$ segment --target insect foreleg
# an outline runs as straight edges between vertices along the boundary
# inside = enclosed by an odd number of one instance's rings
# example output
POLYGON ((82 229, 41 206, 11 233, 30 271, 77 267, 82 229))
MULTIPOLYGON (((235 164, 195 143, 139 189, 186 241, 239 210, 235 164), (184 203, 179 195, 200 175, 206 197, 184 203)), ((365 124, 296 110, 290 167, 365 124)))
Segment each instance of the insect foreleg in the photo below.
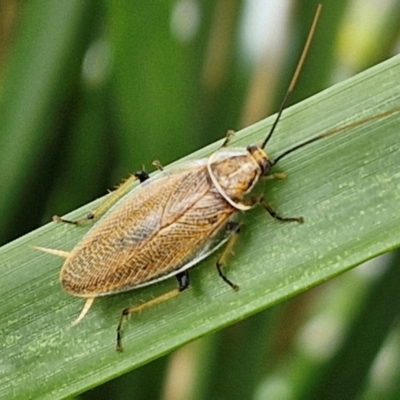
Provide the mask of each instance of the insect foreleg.
POLYGON ((294 222, 303 223, 304 221, 303 217, 282 217, 276 213, 276 212, 268 202, 261 196, 259 197, 253 198, 254 205, 257 204, 261 204, 264 208, 273 218, 283 222, 294 222))
POLYGON ((226 134, 225 139, 223 144, 222 142, 221 148, 224 147, 228 146, 229 143, 235 133, 235 131, 231 129, 229 129, 227 133, 226 131, 226 134))
POLYGON ((235 290, 239 290, 239 286, 232 282, 223 274, 222 270, 222 266, 226 264, 226 260, 229 254, 232 253, 233 248, 237 240, 240 229, 240 224, 234 221, 230 221, 227 225, 226 230, 230 233, 230 237, 225 248, 217 262, 216 265, 219 276, 230 286, 235 290))
POLYGON ((159 160, 154 160, 152 163, 152 165, 156 167, 159 171, 163 171, 164 169, 164 168, 159 160))
POLYGON ((77 220, 70 220, 64 219, 58 216, 57 215, 53 216, 53 221, 67 223, 77 225, 81 224, 85 222, 93 220, 101 215, 109 209, 113 205, 123 196, 128 192, 134 182, 138 180, 142 183, 150 177, 145 170, 140 170, 134 174, 125 181, 102 203, 100 205, 95 211, 90 213, 84 218, 77 220))

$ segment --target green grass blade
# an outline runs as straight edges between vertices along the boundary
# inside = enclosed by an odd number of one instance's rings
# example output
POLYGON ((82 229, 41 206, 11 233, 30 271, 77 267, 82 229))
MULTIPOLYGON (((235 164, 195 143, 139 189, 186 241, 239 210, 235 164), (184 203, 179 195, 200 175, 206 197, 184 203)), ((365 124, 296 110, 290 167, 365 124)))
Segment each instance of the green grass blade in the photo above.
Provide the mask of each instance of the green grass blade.
MULTIPOLYGON (((304 216, 304 225, 278 223, 270 218, 260 209, 247 213, 238 245, 226 271, 230 279, 242 287, 237 294, 219 279, 213 266, 216 258, 208 259, 192 272, 192 288, 177 298, 132 317, 124 328, 124 354, 115 353, 115 328, 120 312, 124 307, 144 301, 176 287, 174 280, 142 290, 98 300, 82 323, 73 329, 67 328, 80 311, 83 301, 64 294, 58 282, 58 273, 63 260, 32 250, 29 244, 69 250, 79 241, 87 228, 79 228, 51 223, 5 246, 0 249, 1 335, 1 351, 0 398, 64 398, 86 390, 158 357, 196 338, 233 323, 331 278, 365 261, 400 246, 400 214, 398 208, 400 197, 399 137, 400 112, 382 119, 362 125, 298 151, 282 161, 277 168, 289 174, 287 181, 268 182, 264 195, 283 216, 304 216)), ((400 108, 398 81, 400 74, 400 57, 395 57, 345 82, 327 90, 287 110, 268 149, 273 156, 301 141, 326 131, 391 109, 400 108)), ((232 145, 245 145, 256 142, 265 136, 272 122, 271 117, 239 132, 232 145)), ((80 217, 94 207, 93 203, 70 214, 70 218, 80 217)), ((189 157, 194 158, 208 154, 218 146, 213 145, 189 157)))

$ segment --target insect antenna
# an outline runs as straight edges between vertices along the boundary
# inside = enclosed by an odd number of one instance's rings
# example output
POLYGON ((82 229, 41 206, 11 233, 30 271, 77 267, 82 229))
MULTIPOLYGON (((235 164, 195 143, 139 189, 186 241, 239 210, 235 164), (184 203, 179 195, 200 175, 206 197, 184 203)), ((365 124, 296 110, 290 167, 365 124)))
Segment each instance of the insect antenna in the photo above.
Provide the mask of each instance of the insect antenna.
POLYGON ((289 86, 286 92, 283 100, 279 108, 277 116, 266 138, 262 143, 261 148, 265 148, 266 145, 270 139, 280 119, 282 113, 285 107, 290 96, 293 91, 299 76, 312 41, 320 14, 322 9, 322 5, 318 4, 308 36, 295 71, 292 78, 289 86))
MULTIPOLYGON (((298 79, 313 39, 322 8, 322 4, 318 4, 305 45, 302 52, 291 81, 279 108, 276 118, 267 136, 260 146, 263 150, 271 137, 287 104, 289 98, 293 91, 298 79)), ((319 140, 347 130, 388 116, 392 114, 400 112, 400 108, 397 108, 357 121, 350 123, 341 127, 336 128, 307 140, 285 151, 273 160, 269 160, 271 168, 280 160, 295 151, 301 148, 319 140)))
POLYGON ((307 140, 289 149, 278 156, 278 157, 271 161, 271 166, 275 165, 277 162, 289 154, 301 148, 319 140, 333 135, 370 122, 383 118, 392 114, 400 112, 399 108, 393 109, 361 120, 350 123, 341 127, 336 128, 307 140))

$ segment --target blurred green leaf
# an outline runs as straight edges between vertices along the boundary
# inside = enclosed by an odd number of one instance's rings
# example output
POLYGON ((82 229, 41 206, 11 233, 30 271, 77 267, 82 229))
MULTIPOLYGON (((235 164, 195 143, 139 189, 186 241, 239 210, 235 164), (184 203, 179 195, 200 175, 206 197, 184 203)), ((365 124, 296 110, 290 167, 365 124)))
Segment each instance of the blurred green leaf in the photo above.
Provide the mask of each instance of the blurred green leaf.
POLYGON ((23 10, 20 32, 13 50, 12 61, 8 67, 0 98, 0 171, 0 185, 2 192, 0 199, 0 223, 2 227, 0 234, 0 243, 5 241, 13 227, 18 225, 23 213, 26 228, 35 226, 34 217, 26 217, 26 209, 35 216, 42 205, 37 203, 39 188, 50 183, 47 178, 32 182, 32 176, 42 166, 44 145, 56 137, 53 132, 55 128, 53 117, 57 114, 66 95, 71 89, 71 83, 79 73, 82 59, 93 25, 92 8, 96 2, 73 0, 64 3, 56 0, 40 0, 35 2, 27 2, 23 10), (31 185, 37 190, 31 190, 37 196, 29 196, 31 185))

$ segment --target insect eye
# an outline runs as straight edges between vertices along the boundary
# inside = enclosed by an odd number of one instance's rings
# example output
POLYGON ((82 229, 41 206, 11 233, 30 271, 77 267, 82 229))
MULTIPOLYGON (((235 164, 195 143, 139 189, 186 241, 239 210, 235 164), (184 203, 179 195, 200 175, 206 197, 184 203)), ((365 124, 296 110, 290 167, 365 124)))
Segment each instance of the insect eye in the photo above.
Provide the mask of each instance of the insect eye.
POLYGON ((264 159, 262 163, 260 163, 261 168, 262 170, 262 174, 264 175, 268 175, 270 172, 272 165, 270 160, 264 159))
POLYGON ((268 175, 270 171, 272 166, 272 162, 268 158, 266 154, 263 149, 258 146, 252 145, 247 147, 247 149, 252 156, 253 156, 257 163, 260 167, 262 172, 262 175, 268 175))

